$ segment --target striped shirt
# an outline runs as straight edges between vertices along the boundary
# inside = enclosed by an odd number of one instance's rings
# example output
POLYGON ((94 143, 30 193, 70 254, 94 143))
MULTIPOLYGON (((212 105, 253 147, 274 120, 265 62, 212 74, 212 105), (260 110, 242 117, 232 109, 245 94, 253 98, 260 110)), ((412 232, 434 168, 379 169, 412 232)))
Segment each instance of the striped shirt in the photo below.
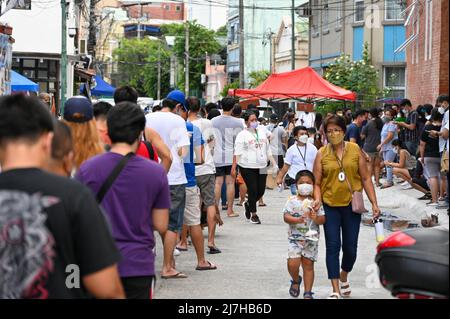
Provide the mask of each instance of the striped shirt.
POLYGON ((416 124, 416 125, 415 129, 411 130, 405 128, 404 136, 405 140, 405 142, 418 142, 419 140, 419 136, 417 123, 418 119, 418 114, 416 111, 412 111, 412 112, 408 114, 408 116, 406 120, 406 124, 416 124))

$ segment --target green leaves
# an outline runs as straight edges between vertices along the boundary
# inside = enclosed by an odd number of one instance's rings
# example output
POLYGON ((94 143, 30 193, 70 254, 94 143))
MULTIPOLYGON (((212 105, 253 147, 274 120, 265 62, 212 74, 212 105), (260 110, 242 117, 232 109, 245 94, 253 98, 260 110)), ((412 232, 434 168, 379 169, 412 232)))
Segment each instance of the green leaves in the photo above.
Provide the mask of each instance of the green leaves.
POLYGON ((378 72, 371 63, 369 48, 368 44, 366 41, 364 48, 361 61, 352 61, 349 55, 343 55, 340 57, 335 59, 332 64, 330 64, 325 74, 324 78, 334 84, 357 93, 358 95, 358 100, 362 100, 362 107, 369 107, 374 105, 377 98, 381 97, 385 94, 383 92, 379 87, 379 76, 378 72))
POLYGON ((258 86, 268 78, 270 74, 270 71, 268 70, 262 70, 258 71, 254 71, 250 73, 249 72, 249 77, 250 81, 249 82, 250 88, 255 88, 258 86))

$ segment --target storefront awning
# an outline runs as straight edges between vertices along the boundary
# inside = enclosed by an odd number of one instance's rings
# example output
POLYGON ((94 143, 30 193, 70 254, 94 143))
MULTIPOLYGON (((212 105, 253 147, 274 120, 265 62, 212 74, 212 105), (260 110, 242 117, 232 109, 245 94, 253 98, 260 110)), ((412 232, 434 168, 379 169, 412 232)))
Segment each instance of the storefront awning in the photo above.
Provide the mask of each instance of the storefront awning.
POLYGON ((39 90, 39 85, 36 83, 30 80, 24 76, 12 70, 11 71, 11 90, 12 92, 23 91, 29 91, 38 92, 39 90))

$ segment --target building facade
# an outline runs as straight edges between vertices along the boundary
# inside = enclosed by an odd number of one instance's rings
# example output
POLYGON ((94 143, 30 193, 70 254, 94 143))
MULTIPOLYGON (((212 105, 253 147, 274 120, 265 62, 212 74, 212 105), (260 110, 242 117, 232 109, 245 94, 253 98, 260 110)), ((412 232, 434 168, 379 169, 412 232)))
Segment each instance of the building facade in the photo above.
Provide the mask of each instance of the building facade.
MULTIPOLYGON (((12 69, 23 75, 39 85, 40 92, 47 92, 54 96, 56 102, 60 100, 60 72, 61 50, 61 0, 48 0, 45 4, 37 0, 31 0, 26 2, 27 5, 22 8, 13 8, 1 15, 0 20, 1 23, 11 25, 14 29, 14 36, 15 42, 13 46, 12 59, 12 69)), ((74 64, 79 60, 75 50, 76 26, 79 19, 78 12, 74 0, 67 0, 67 37, 66 41, 67 45, 68 64, 67 71, 67 97, 73 96, 74 64)))
POLYGON ((327 66, 342 54, 347 54, 354 60, 361 60, 364 44, 368 42, 372 63, 380 73, 379 87, 384 88, 389 87, 391 91, 391 97, 400 98, 406 96, 408 92, 406 84, 406 54, 395 50, 406 40, 405 18, 403 12, 406 7, 406 1, 402 0, 310 0, 308 4, 302 5, 299 9, 299 13, 303 16, 309 16, 310 26, 309 65, 322 74, 327 66))
POLYGON ((440 95, 449 93, 449 0, 408 0, 405 15, 406 18, 407 38, 403 44, 399 49, 406 53, 408 98, 409 97, 414 105, 429 103, 434 105, 436 98, 440 95))
MULTIPOLYGON (((270 70, 272 57, 271 39, 278 31, 284 16, 290 16, 292 0, 244 0, 244 28, 243 32, 244 42, 244 75, 246 86, 248 86, 249 80, 249 74, 254 71, 270 70)), ((227 51, 228 55, 227 68, 228 81, 231 82, 239 78, 239 43, 240 39, 239 12, 239 0, 229 0, 229 9, 227 17, 228 37, 228 44, 227 51)), ((304 0, 295 0, 295 7, 305 2, 304 0)))
MULTIPOLYGON (((274 37, 272 59, 272 66, 271 71, 275 73, 280 73, 290 71, 292 64, 291 60, 292 52, 292 45, 291 41, 292 29, 291 17, 284 17, 278 30, 274 37)), ((296 29, 295 53, 295 69, 302 68, 308 66, 309 51, 309 39, 308 22, 303 18, 296 22, 295 31, 296 29)))

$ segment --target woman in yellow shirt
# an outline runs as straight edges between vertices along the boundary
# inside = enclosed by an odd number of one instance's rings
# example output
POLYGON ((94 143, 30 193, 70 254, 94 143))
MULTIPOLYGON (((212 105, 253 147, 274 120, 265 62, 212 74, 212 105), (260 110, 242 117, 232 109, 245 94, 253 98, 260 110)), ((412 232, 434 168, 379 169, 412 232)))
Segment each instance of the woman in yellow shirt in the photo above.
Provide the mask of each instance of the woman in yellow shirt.
POLYGON ((333 115, 325 120, 324 129, 329 143, 320 149, 315 160, 314 171, 316 179, 314 195, 315 199, 314 209, 318 210, 322 202, 327 220, 324 226, 326 245, 326 261, 328 276, 332 284, 333 292, 328 299, 341 299, 341 294, 348 297, 351 292, 347 274, 353 269, 357 254, 357 247, 361 218, 361 214, 353 213, 351 204, 353 192, 365 190, 371 203, 374 217, 378 217, 380 212, 370 174, 367 168, 366 159, 363 155, 358 145, 350 142, 344 142, 346 127, 345 119, 341 116, 333 115), (339 258, 341 246, 343 253, 340 273, 339 271, 339 258))

